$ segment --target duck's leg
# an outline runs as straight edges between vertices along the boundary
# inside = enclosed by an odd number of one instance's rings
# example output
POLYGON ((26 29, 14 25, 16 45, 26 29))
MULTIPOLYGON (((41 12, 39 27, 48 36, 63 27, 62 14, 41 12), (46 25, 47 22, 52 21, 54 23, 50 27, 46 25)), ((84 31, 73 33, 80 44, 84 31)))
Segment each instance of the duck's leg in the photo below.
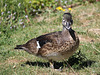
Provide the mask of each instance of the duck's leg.
POLYGON ((50 68, 54 69, 56 71, 62 71, 62 67, 58 68, 60 69, 55 69, 54 65, 54 61, 50 60, 49 59, 50 64, 50 68))
POLYGON ((60 67, 59 67, 58 71, 63 71, 66 66, 66 63, 64 62, 62 62, 62 66, 60 67))
POLYGON ((54 62, 51 60, 49 60, 50 64, 50 68, 54 69, 54 62))

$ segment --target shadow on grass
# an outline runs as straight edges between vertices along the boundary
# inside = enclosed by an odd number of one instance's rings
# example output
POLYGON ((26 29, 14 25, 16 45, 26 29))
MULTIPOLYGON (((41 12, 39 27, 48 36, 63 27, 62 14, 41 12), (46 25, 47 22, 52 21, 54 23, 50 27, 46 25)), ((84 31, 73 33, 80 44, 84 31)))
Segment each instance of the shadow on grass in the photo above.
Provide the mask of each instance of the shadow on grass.
POLYGON ((45 67, 49 67, 50 66, 49 62, 42 62, 38 61, 34 62, 27 61, 24 65, 36 66, 45 67))
MULTIPOLYGON (((94 63, 96 62, 92 60, 88 60, 85 56, 86 55, 84 55, 79 52, 80 53, 78 53, 74 55, 70 58, 69 58, 67 62, 68 62, 69 65, 75 69, 79 70, 86 67, 89 67, 94 63)), ((50 66, 49 62, 44 62, 46 63, 38 61, 34 62, 27 61, 26 63, 21 65, 22 66, 28 65, 33 66, 47 67, 51 67, 50 66)), ((54 62, 54 67, 55 69, 59 69, 61 67, 66 67, 67 65, 66 61, 62 62, 54 62)))

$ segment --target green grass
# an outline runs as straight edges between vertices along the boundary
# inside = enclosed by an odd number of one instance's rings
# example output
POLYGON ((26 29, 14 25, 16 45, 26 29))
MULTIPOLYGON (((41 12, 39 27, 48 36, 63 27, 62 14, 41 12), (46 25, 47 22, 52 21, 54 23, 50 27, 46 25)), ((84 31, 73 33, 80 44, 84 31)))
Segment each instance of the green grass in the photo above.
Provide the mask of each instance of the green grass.
MULTIPOLYGON (((16 45, 26 43, 27 41, 40 35, 56 31, 62 30, 62 23, 61 25, 62 17, 63 12, 55 12, 57 13, 52 13, 48 14, 48 13, 41 14, 41 16, 40 17, 30 18, 30 22, 25 24, 27 24, 27 27, 24 28, 20 27, 16 30, 7 30, 9 31, 5 33, 1 33, 0 40, 0 75, 40 75, 55 75, 74 74, 71 69, 65 68, 63 72, 60 72, 53 70, 52 69, 48 67, 48 61, 37 57, 33 55, 28 54, 27 52, 14 50, 14 48, 16 45), (41 19, 42 18, 44 19, 41 19), (28 63, 29 62, 31 63, 28 63)), ((90 31, 90 29, 100 29, 100 3, 95 3, 97 4, 91 4, 84 6, 79 6, 72 9, 73 19, 74 20, 73 29, 77 32, 79 36, 81 36, 79 49, 77 49, 81 51, 80 57, 77 55, 78 51, 70 58, 69 63, 71 59, 72 58, 80 58, 76 60, 75 60, 72 66, 72 67, 75 72, 76 73, 80 75, 95 75, 100 74, 100 38, 100 34, 96 34, 94 31, 90 31), (75 62, 77 61, 78 63, 75 62)), ((100 32, 99 30, 98 32, 100 32)))

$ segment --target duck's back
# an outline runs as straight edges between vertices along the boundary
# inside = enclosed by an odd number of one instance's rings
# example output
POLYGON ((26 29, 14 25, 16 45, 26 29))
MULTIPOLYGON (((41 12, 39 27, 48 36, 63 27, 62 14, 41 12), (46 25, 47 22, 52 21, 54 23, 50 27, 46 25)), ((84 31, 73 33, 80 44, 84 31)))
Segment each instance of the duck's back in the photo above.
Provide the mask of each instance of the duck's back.
POLYGON ((38 55, 48 59, 51 60, 51 59, 57 61, 67 59, 73 54, 79 45, 79 40, 75 32, 74 31, 70 31, 73 33, 71 33, 68 31, 58 31, 60 32, 56 32, 41 36, 37 38, 37 42, 38 40, 41 47, 38 52, 38 55))

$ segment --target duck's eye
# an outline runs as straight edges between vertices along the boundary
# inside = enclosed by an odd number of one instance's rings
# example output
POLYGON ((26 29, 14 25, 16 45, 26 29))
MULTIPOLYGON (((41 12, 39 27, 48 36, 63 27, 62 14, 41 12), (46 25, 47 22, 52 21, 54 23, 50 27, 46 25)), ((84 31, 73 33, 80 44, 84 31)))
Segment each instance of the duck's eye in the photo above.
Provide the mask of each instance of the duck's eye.
POLYGON ((65 20, 62 21, 65 22, 65 20))

